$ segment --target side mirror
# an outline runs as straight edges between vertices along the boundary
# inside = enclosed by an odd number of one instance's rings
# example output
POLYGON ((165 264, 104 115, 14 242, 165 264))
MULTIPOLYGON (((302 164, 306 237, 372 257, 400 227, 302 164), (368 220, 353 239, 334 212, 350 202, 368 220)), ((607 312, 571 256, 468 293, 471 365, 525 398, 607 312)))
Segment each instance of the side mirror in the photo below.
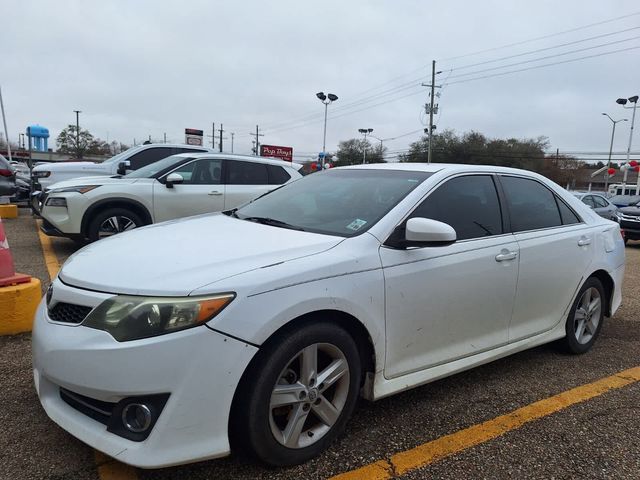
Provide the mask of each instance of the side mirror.
POLYGON ((408 220, 405 226, 399 226, 385 244, 392 247, 404 249, 410 247, 429 247, 446 246, 455 242, 457 238, 456 232, 450 225, 431 219, 416 217, 408 220))
POLYGON ((127 171, 127 167, 128 169, 130 166, 130 162, 128 161, 123 161, 118 164, 117 174, 120 175, 126 175, 127 171))
POLYGON ((177 173, 170 173, 165 179, 165 186, 168 188, 172 188, 176 184, 180 184, 184 182, 184 180, 183 176, 177 173))

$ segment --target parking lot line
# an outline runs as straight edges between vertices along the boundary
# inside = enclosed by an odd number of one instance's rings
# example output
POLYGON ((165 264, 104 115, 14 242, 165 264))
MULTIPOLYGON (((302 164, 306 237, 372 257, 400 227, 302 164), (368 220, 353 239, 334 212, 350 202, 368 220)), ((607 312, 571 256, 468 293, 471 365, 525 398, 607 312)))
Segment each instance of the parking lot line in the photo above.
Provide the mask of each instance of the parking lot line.
POLYGON ((50 238, 40 230, 42 220, 36 220, 37 230, 42 248, 46 267, 51 281, 55 278, 60 268, 60 263, 54 252, 50 238))
MULTIPOLYGON (((137 480, 137 475, 135 469, 107 456, 94 449, 95 462, 100 480, 137 480)), ((51 282, 56 276, 60 268, 60 263, 53 249, 52 243, 50 238, 40 230, 41 219, 36 221, 39 238, 48 272, 51 282)))
POLYGON ((334 476, 329 480, 382 480, 396 477, 438 461, 444 458, 503 435, 508 432, 519 428, 525 424, 552 414, 573 405, 640 381, 640 367, 635 367, 587 384, 583 385, 525 406, 509 413, 428 442, 409 450, 392 455, 389 459, 381 460, 357 469, 334 476))

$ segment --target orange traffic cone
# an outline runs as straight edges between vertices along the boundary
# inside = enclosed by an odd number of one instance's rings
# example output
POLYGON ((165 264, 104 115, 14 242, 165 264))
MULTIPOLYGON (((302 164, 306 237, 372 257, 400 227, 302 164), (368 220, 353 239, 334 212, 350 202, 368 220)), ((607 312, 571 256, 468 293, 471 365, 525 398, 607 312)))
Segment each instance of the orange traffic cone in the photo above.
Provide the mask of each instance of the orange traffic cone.
POLYGON ((29 275, 21 274, 16 274, 13 261, 9 247, 8 241, 5 234, 1 218, 0 221, 0 287, 2 287, 30 282, 31 278, 29 275))

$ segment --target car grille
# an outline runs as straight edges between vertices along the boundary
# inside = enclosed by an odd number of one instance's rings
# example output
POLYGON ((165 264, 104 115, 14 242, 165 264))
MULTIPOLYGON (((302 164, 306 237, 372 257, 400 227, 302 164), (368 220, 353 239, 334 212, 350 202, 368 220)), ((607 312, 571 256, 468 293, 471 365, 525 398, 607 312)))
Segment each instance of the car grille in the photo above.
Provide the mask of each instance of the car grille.
POLYGON ((62 400, 75 409, 95 420, 105 425, 108 425, 114 409, 115 403, 106 402, 98 400, 75 393, 63 388, 60 388, 60 396, 62 400))
POLYGON ((58 303, 48 312, 51 320, 58 322, 76 324, 80 324, 86 317, 92 309, 91 307, 82 306, 68 303, 58 303))

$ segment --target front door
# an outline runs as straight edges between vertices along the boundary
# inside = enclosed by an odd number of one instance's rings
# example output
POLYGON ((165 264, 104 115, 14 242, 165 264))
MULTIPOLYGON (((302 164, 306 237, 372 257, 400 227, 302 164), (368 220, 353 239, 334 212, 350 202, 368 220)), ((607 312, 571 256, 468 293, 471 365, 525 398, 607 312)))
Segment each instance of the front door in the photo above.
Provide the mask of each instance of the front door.
POLYGON ((179 167, 170 173, 179 173, 185 181, 181 184, 175 184, 171 189, 159 181, 155 181, 153 189, 153 203, 154 221, 158 222, 200 214, 219 211, 225 208, 224 202, 225 186, 222 182, 222 161, 218 159, 201 159, 190 162, 179 167))
POLYGON ((385 278, 387 351, 386 356, 385 377, 392 378, 495 348, 507 343, 518 273, 518 244, 510 233, 506 233, 494 180, 491 175, 466 175, 449 179, 428 196, 408 217, 432 218, 451 225, 456 231, 458 240, 450 246, 400 249, 381 246, 380 253, 385 278))

